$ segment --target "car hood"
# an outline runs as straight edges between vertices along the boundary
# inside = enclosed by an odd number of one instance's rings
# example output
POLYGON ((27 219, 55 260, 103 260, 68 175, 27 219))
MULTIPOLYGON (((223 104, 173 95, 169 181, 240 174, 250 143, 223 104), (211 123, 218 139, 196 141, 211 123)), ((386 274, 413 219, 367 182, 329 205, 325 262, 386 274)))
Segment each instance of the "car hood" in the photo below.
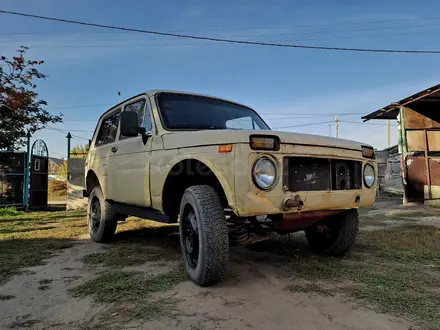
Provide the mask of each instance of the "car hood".
POLYGON ((316 135, 288 132, 266 131, 242 130, 206 130, 202 131, 190 131, 169 133, 162 136, 165 149, 171 149, 224 144, 245 143, 249 143, 249 136, 252 134, 258 134, 278 136, 283 144, 290 144, 305 145, 331 147, 336 148, 356 150, 360 151, 362 146, 368 146, 368 144, 342 139, 316 135))

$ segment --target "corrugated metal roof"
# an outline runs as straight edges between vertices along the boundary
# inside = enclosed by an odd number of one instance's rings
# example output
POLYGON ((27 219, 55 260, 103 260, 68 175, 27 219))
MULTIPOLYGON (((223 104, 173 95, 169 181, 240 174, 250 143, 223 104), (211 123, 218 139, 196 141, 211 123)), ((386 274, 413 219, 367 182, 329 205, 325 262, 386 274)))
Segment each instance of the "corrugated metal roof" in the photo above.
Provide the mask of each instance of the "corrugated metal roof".
POLYGON ((395 103, 389 105, 374 112, 363 117, 361 117, 366 121, 373 119, 396 119, 399 113, 399 106, 408 106, 413 105, 413 107, 415 103, 430 103, 434 102, 438 104, 440 103, 440 83, 401 100, 395 103))

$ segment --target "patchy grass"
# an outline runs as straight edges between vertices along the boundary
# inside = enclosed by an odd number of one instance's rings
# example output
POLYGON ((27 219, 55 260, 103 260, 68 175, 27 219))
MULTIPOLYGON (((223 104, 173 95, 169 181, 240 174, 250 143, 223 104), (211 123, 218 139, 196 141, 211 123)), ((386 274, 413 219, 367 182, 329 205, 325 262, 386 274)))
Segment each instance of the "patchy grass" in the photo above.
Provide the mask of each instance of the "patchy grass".
POLYGON ((360 215, 364 215, 371 211, 375 210, 377 209, 373 206, 368 206, 370 207, 360 207, 358 210, 358 211, 360 215))
POLYGON ((434 216, 439 215, 433 213, 426 210, 424 211, 397 210, 395 211, 390 211, 384 215, 388 218, 417 218, 434 216))
POLYGON ((0 217, 8 217, 16 216, 22 214, 24 213, 20 211, 19 211, 14 207, 8 207, 4 208, 0 208, 0 217))
POLYGON ((440 266, 440 229, 435 227, 418 225, 406 225, 387 229, 377 230, 359 234, 358 247, 366 249, 371 254, 390 261, 411 262, 423 265, 427 263, 440 266))
POLYGON ((15 298, 15 296, 11 295, 6 295, 0 294, 0 301, 5 301, 10 300, 15 298))
POLYGON ((308 293, 315 293, 321 295, 328 296, 332 296, 335 294, 329 289, 325 288, 321 285, 320 285, 315 282, 310 282, 312 283, 298 284, 290 284, 286 286, 286 289, 293 292, 308 293))
POLYGON ((113 313, 118 314, 122 313, 124 318, 130 319, 134 318, 141 319, 148 319, 160 317, 165 315, 170 316, 178 301, 173 299, 154 298, 152 294, 158 292, 165 292, 175 287, 179 283, 187 279, 186 273, 183 267, 181 266, 169 272, 159 275, 147 275, 141 272, 111 271, 102 273, 96 278, 74 288, 70 292, 75 297, 82 297, 92 296, 95 302, 104 303, 117 303, 113 313))
MULTIPOLYGON (((73 246, 79 236, 88 234, 86 211, 62 211, 54 206, 50 211, 32 212, 22 212, 12 215, 0 216, 0 284, 5 282, 12 276, 21 273, 23 268, 35 266, 44 264, 44 260, 61 250, 73 246)), ((147 248, 145 246, 137 247, 138 243, 142 241, 155 240, 160 241, 155 236, 159 235, 164 230, 170 232, 176 230, 177 226, 159 224, 151 221, 134 218, 129 218, 126 222, 120 223, 117 230, 115 247, 111 246, 109 251, 101 256, 90 257, 90 260, 109 257, 112 251, 118 254, 106 263, 111 266, 118 263, 117 259, 124 260, 126 265, 140 263, 141 259, 149 259, 147 248)), ((170 254, 175 253, 170 250, 170 254)), ((157 253, 151 257, 159 255, 157 253)))
POLYGON ((54 212, 47 211, 43 212, 38 212, 22 213, 12 216, 4 216, 0 218, 0 249, 2 252, 0 255, 0 283, 4 283, 12 276, 20 273, 23 268, 41 265, 43 264, 43 260, 48 258, 58 251, 70 247, 74 244, 74 238, 87 232, 87 227, 85 215, 84 211, 66 212, 54 212))
POLYGON ((186 279, 186 274, 183 267, 179 267, 169 272, 164 274, 154 276, 145 274, 141 272, 113 271, 108 271, 101 274, 96 278, 76 287, 70 291, 74 297, 81 297, 92 296, 96 302, 112 303, 122 301, 135 302, 139 299, 155 292, 161 292, 169 290, 179 283, 186 279))
POLYGON ((261 252, 268 252, 273 255, 267 262, 278 263, 281 259, 285 264, 287 274, 292 280, 286 289, 290 291, 323 295, 342 294, 355 298, 367 306, 372 306, 379 311, 405 317, 428 329, 440 329, 440 310, 437 305, 440 300, 440 228, 417 225, 405 225, 401 226, 370 231, 360 231, 357 245, 351 253, 343 258, 337 258, 315 255, 310 253, 299 240, 295 240, 291 243, 276 241, 268 241, 257 244, 251 248, 261 252))
POLYGON ((29 314, 24 314, 26 315, 17 316, 15 321, 8 325, 9 330, 10 329, 14 329, 31 328, 40 323, 41 323, 41 320, 31 319, 30 320, 31 315, 29 314))
POLYGON ((177 235, 172 235, 179 228, 176 226, 160 227, 155 229, 149 228, 143 230, 122 232, 117 235, 117 239, 113 244, 106 246, 104 251, 87 255, 81 260, 88 265, 99 265, 109 267, 122 267, 138 265, 148 262, 168 261, 173 260, 179 260, 180 256, 180 247, 177 235))

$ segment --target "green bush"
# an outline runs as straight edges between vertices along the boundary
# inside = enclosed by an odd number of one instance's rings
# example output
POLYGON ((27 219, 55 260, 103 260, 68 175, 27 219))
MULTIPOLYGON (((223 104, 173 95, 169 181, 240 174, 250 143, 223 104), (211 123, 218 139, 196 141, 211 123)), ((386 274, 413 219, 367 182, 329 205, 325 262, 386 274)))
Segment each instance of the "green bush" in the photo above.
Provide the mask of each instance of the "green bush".
POLYGON ((24 212, 19 211, 14 207, 7 207, 5 208, 0 208, 0 217, 12 216, 16 216, 21 214, 24 212))

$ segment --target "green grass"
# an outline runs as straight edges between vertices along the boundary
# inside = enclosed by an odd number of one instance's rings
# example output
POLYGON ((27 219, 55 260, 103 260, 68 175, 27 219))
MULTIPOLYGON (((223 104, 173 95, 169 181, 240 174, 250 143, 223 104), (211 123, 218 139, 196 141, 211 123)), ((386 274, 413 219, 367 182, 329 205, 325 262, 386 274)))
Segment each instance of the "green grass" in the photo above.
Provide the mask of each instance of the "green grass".
MULTIPOLYGON (((82 258, 83 263, 93 266, 98 265, 108 267, 122 267, 138 265, 148 262, 161 262, 166 261, 179 260, 180 256, 180 246, 178 240, 178 236, 173 234, 177 232, 179 227, 172 225, 157 227, 150 227, 136 230, 130 229, 118 234, 118 239, 110 245, 106 246, 104 251, 90 254, 82 258)), ((129 224, 123 229, 132 228, 134 224, 129 224)), ((146 220, 146 224, 152 225, 146 220)))
MULTIPOLYGON (((41 265, 56 252, 73 246, 79 237, 88 233, 86 215, 86 211, 61 211, 55 207, 49 211, 33 212, 20 212, 0 217, 0 285, 14 276, 21 273, 24 268, 41 265)), ((170 225, 166 226, 150 221, 131 218, 124 222, 119 224, 116 238, 118 247, 105 252, 101 257, 110 257, 110 251, 117 253, 118 257, 126 257, 123 262, 127 265, 140 263, 142 258, 148 259, 148 255, 142 255, 139 253, 147 253, 147 248, 143 246, 139 247, 135 244, 146 240, 151 242, 160 241, 166 242, 165 236, 178 228, 170 225), (125 248, 132 256, 122 253, 125 248), (124 245, 127 241, 131 244, 124 245), (162 231, 166 232, 162 237, 162 231)), ((113 265, 117 263, 116 258, 109 258, 108 265, 113 265)), ((169 250, 170 255, 176 251, 169 250)))
POLYGON ((158 275, 147 275, 141 272, 113 271, 107 271, 102 273, 96 278, 89 281, 70 290, 70 293, 75 297, 82 298, 91 296, 95 302, 104 303, 115 303, 115 312, 119 313, 123 313, 123 317, 129 319, 135 318, 140 319, 146 319, 155 318, 167 315, 170 316, 178 301, 174 299, 153 297, 152 293, 165 292, 172 289, 179 283, 187 279, 186 273, 183 267, 180 266, 166 273, 158 275))
POLYGON ((422 211, 398 210, 396 211, 391 211, 385 214, 386 217, 394 219, 395 218, 417 218, 434 216, 439 215, 428 211, 422 211))
POLYGON ((358 246, 367 250, 371 254, 383 259, 391 261, 398 261, 406 263, 410 262, 422 265, 428 263, 440 266, 440 229, 431 226, 413 225, 406 225, 387 229, 382 229, 368 232, 364 232, 359 235, 358 246))
POLYGON ((20 211, 19 211, 14 207, 8 207, 4 208, 0 208, 0 217, 7 217, 16 216, 24 213, 20 211))
POLYGON ((440 229, 433 227, 417 225, 405 225, 397 227, 360 232, 356 246, 350 254, 343 258, 321 256, 310 253, 305 246, 297 242, 289 243, 278 241, 269 241, 263 242, 251 248, 258 251, 271 253, 272 257, 266 259, 267 262, 278 264, 283 261, 288 277, 292 279, 285 289, 294 292, 322 295, 326 296, 336 294, 347 295, 379 311, 405 317, 428 329, 440 329, 440 310, 438 306, 440 299, 440 229))

